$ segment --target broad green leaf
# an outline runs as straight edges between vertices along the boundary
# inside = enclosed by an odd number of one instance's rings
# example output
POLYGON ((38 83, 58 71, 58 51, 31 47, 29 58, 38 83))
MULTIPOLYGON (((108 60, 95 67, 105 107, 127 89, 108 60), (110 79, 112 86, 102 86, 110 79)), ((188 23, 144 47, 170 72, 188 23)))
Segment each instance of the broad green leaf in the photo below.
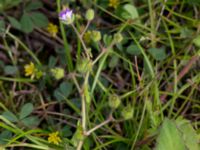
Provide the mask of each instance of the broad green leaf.
POLYGON ((56 57, 52 56, 50 56, 49 59, 48 63, 48 67, 51 68, 55 67, 57 61, 56 57))
POLYGON ((9 140, 10 138, 11 140, 12 134, 10 131, 6 130, 5 130, 1 132, 0 135, 0 146, 2 143, 2 145, 7 143, 9 140))
POLYGON ((31 15, 31 18, 33 22, 35 27, 46 27, 48 24, 48 18, 43 14, 39 12, 33 12, 29 15, 31 15))
POLYGON ((155 150, 186 150, 186 147, 185 147, 183 139, 182 140, 181 135, 176 126, 175 122, 166 118, 163 123, 158 137, 157 140, 157 142, 155 150))
POLYGON ((118 65, 119 59, 117 56, 113 55, 111 58, 110 62, 109 63, 109 67, 112 68, 116 67, 118 65))
POLYGON ((5 112, 1 115, 11 122, 18 122, 18 118, 11 112, 9 111, 7 111, 5 112))
POLYGON ((32 103, 27 103, 24 105, 23 106, 20 112, 20 119, 22 119, 26 117, 31 114, 34 108, 32 103))
POLYGON ((73 88, 72 83, 66 82, 64 82, 60 84, 60 91, 65 95, 63 96, 67 97, 71 94, 72 90, 72 86, 73 88))
POLYGON ((112 40, 112 36, 105 34, 103 37, 103 41, 106 46, 109 46, 111 44, 112 40))
POLYGON ((31 20, 29 15, 25 13, 24 13, 20 21, 22 31, 26 32, 24 33, 29 33, 33 31, 33 24, 32 20, 31 20))
POLYGON ((72 136, 73 134, 72 130, 71 132, 71 127, 69 126, 64 126, 61 131, 63 131, 60 133, 64 133, 61 135, 66 138, 72 136))
POLYGON ((193 41, 194 44, 198 47, 200 47, 200 35, 198 35, 193 41))
POLYGON ((128 54, 135 55, 137 56, 141 54, 141 52, 137 45, 133 44, 131 44, 126 50, 128 54))
POLYGON ((7 65, 6 67, 5 65, 4 72, 6 75, 15 75, 17 73, 18 69, 16 66, 7 65))
POLYGON ((180 132, 181 132, 182 136, 182 137, 187 148, 187 150, 200 150, 200 147, 198 143, 199 139, 198 141, 198 136, 196 132, 193 128, 190 122, 187 120, 180 118, 179 117, 176 121, 176 123, 180 132))
POLYGON ((71 83, 67 82, 62 82, 59 87, 60 88, 57 88, 54 92, 54 96, 57 100, 61 101, 59 100, 64 100, 66 98, 70 95, 72 91, 72 87, 73 87, 71 83))
POLYGON ((20 22, 16 19, 12 17, 9 16, 8 19, 12 26, 17 29, 20 30, 21 30, 21 26, 20 22))
POLYGON ((155 60, 160 61, 164 60, 167 56, 165 50, 165 48, 161 47, 163 48, 152 48, 148 49, 148 51, 152 56, 155 60))
POLYGON ((16 6, 23 1, 21 0, 0 0, 0 12, 5 10, 16 6))
MULTIPOLYGON (((137 9, 134 5, 130 4, 125 4, 124 7, 123 7, 126 12, 124 13, 122 13, 122 17, 125 19, 134 19, 139 18, 139 15, 137 9)), ((138 23, 141 23, 139 22, 141 21, 137 20, 138 23)))
POLYGON ((31 117, 24 118, 22 121, 22 122, 25 126, 30 127, 38 126, 38 125, 40 121, 38 117, 36 116, 29 116, 31 117))
POLYGON ((42 8, 43 5, 42 2, 38 1, 31 1, 25 8, 26 11, 36 10, 37 9, 42 8))

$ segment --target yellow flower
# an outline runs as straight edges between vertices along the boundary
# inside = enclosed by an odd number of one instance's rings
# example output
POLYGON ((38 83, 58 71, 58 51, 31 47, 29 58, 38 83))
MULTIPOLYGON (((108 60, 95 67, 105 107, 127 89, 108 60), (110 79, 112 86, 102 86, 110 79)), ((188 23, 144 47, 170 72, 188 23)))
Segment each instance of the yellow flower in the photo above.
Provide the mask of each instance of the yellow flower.
POLYGON ((49 23, 47 27, 47 31, 49 32, 52 37, 56 37, 56 36, 58 32, 58 26, 53 24, 54 23, 49 23))
POLYGON ((51 143, 58 145, 61 141, 61 140, 58 134, 59 134, 58 131, 56 132, 50 133, 48 138, 48 142, 51 143))
POLYGON ((24 67, 25 72, 25 76, 31 76, 31 78, 32 80, 35 76, 36 69, 34 63, 32 62, 29 63, 31 64, 26 64, 24 67))
POLYGON ((109 0, 109 7, 113 7, 115 10, 117 8, 119 4, 119 0, 109 0))

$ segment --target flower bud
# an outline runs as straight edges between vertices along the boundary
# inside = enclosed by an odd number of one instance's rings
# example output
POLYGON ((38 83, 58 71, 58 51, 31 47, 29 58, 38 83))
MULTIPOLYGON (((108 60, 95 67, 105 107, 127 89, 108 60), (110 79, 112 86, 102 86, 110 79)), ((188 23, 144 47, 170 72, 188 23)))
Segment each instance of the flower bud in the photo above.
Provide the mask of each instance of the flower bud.
POLYGON ((59 80, 63 78, 64 76, 64 69, 60 68, 56 67, 58 68, 54 68, 50 70, 53 76, 56 80, 59 80))
POLYGON ((118 33, 114 34, 114 39, 116 43, 120 43, 123 39, 123 37, 121 33, 118 33))
POLYGON ((85 16, 88 21, 90 21, 94 19, 94 10, 92 9, 88 9, 86 13, 86 16, 85 16))
POLYGON ((130 106, 126 106, 128 107, 124 107, 122 111, 122 115, 121 113, 122 117, 126 120, 131 119, 133 116, 133 108, 130 106))
POLYGON ((85 58, 81 59, 77 62, 77 63, 76 67, 77 71, 84 74, 85 73, 88 71, 90 71, 92 68, 92 63, 89 59, 85 58))
POLYGON ((94 42, 97 42, 101 40, 101 33, 98 31, 92 31, 92 38, 94 42))
POLYGON ((121 102, 121 101, 118 95, 114 94, 113 94, 109 96, 109 100, 108 103, 109 101, 109 106, 114 109, 117 109, 119 106, 121 102))
POLYGON ((64 10, 59 13, 59 19, 64 23, 68 25, 73 23, 75 17, 74 16, 73 11, 67 8, 67 9, 64 10))

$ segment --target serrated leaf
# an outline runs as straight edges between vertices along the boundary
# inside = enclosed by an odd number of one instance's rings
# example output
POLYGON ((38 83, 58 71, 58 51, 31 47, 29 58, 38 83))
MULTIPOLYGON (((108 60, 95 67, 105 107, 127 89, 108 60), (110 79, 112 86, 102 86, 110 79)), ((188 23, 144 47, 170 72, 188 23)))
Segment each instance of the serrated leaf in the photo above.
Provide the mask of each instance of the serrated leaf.
POLYGON ((20 119, 22 119, 26 117, 31 114, 34 108, 32 103, 27 103, 24 105, 23 106, 20 112, 20 119))
POLYGON ((22 122, 25 126, 30 127, 38 126, 38 125, 40 121, 38 117, 36 116, 29 116, 31 117, 24 118, 22 121, 22 122))
POLYGON ((185 147, 183 139, 182 140, 181 135, 176 127, 176 126, 175 122, 170 120, 166 118, 163 123, 158 137, 157 140, 157 142, 155 150, 186 150, 186 147, 185 147))
POLYGON ((7 111, 5 112, 1 115, 11 122, 18 122, 18 118, 11 112, 9 111, 7 111))
POLYGON ((161 47, 163 48, 152 48, 148 49, 148 51, 152 56, 155 60, 160 61, 164 60, 167 56, 165 50, 165 48, 161 47))
POLYGON ((137 56, 141 54, 141 51, 139 47, 138 49, 138 46, 134 44, 133 44, 129 46, 126 50, 128 54, 135 55, 137 56))
POLYGON ((48 18, 43 14, 39 12, 32 12, 31 14, 31 18, 33 22, 35 27, 47 27, 48 23, 48 18))
POLYGON ((8 19, 12 26, 17 29, 20 30, 21 30, 21 26, 20 22, 16 19, 12 17, 9 16, 8 19))
POLYGON ((29 33, 33 31, 33 24, 32 20, 31 20, 29 15, 25 13, 24 13, 21 19, 20 18, 21 30, 25 32, 25 33, 29 33))

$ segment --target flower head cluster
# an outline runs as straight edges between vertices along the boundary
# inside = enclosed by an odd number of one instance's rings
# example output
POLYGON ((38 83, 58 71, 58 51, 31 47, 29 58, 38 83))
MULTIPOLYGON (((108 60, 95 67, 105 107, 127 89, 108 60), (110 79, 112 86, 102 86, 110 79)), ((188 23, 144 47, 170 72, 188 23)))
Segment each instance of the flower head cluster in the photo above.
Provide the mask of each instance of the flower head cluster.
POLYGON ((109 7, 113 7, 115 9, 119 6, 120 2, 119 4, 119 0, 109 0, 109 5, 108 3, 109 7))
POLYGON ((101 32, 96 30, 91 30, 93 31, 89 30, 84 34, 83 38, 84 40, 87 44, 88 44, 93 41, 95 42, 99 42, 101 39, 101 32))
POLYGON ((56 37, 56 36, 58 32, 58 26, 52 23, 49 23, 47 27, 47 31, 49 32, 52 37, 56 37))
POLYGON ((32 62, 29 63, 31 64, 27 64, 24 66, 25 76, 30 76, 31 79, 34 79, 36 77, 38 79, 42 76, 43 72, 42 74, 42 71, 41 71, 36 68, 34 63, 32 62))
POLYGON ((64 72, 65 74, 64 69, 57 67, 56 68, 52 68, 50 71, 53 77, 57 80, 59 80, 63 78, 64 76, 64 72))
POLYGON ((66 9, 65 9, 59 13, 59 19, 64 22, 64 23, 69 24, 73 23, 74 19, 74 16, 73 11, 68 8, 66 9))
POLYGON ((61 139, 58 134, 59 134, 57 130, 56 132, 50 133, 48 138, 48 142, 51 143, 58 145, 61 141, 61 139))

